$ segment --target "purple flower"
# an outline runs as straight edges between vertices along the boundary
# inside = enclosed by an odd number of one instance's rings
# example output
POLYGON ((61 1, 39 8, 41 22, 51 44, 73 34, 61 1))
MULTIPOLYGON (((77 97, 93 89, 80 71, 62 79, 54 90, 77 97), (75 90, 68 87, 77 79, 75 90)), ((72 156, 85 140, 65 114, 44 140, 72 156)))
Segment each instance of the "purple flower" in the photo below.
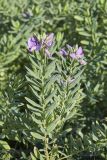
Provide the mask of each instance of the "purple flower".
POLYGON ((42 40, 42 44, 47 48, 50 48, 52 46, 54 37, 54 33, 50 33, 50 34, 46 36, 46 38, 42 40))
POLYGON ((77 59, 76 54, 75 53, 71 53, 70 56, 72 59, 77 59))
POLYGON ((71 53, 70 56, 72 59, 79 59, 83 58, 84 55, 82 47, 79 47, 77 51, 75 53, 71 53))
POLYGON ((41 43, 39 41, 36 36, 32 36, 34 37, 29 38, 27 43, 28 49, 30 52, 37 51, 39 51, 41 47, 41 43))
POLYGON ((69 54, 64 50, 66 49, 61 49, 59 53, 63 56, 67 56, 69 54))
POLYGON ((75 53, 71 53, 70 56, 72 59, 76 59, 81 65, 86 65, 88 63, 83 59, 84 55, 82 47, 79 47, 75 53))
POLYGON ((82 47, 79 47, 77 51, 76 52, 76 57, 78 58, 82 58, 84 55, 82 47))

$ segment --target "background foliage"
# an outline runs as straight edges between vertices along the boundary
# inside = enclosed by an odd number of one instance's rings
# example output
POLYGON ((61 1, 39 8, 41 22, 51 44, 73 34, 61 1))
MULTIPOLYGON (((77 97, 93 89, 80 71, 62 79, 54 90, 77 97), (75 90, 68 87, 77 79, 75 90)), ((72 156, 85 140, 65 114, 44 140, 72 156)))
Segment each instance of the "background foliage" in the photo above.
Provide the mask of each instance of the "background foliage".
MULTIPOLYGON (((107 159, 107 128, 106 124, 107 118, 107 111, 106 107, 107 103, 106 97, 107 93, 107 31, 107 1, 105 0, 55 0, 16 0, 0 0, 0 108, 1 106, 0 115, 0 153, 1 159, 30 159, 36 155, 32 138, 29 132, 33 125, 32 121, 29 117, 29 113, 26 107, 27 102, 24 97, 28 97, 31 98, 28 88, 28 83, 25 79, 26 70, 25 65, 29 68, 31 63, 28 57, 28 54, 26 48, 26 42, 28 38, 34 31, 37 35, 46 32, 54 32, 56 37, 56 50, 58 51, 59 47, 65 45, 65 41, 70 44, 80 44, 84 49, 84 53, 87 58, 88 63, 83 75, 81 87, 83 91, 82 95, 83 99, 79 107, 78 116, 71 120, 64 126, 63 131, 69 128, 73 130, 69 133, 65 133, 63 138, 59 140, 64 144, 66 149, 62 152, 67 155, 65 159, 97 159, 107 159), (71 154, 71 157, 67 156, 71 154)), ((37 143, 38 148, 42 146, 38 146, 40 142, 38 140, 37 143)))

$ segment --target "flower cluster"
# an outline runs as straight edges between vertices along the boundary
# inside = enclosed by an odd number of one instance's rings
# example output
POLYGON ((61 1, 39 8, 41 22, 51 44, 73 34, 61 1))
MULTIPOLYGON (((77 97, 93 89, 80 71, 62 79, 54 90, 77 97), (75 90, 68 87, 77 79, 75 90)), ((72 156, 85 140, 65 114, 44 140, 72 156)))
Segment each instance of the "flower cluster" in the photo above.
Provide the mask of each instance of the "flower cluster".
MULTIPOLYGON (((46 37, 41 40, 37 40, 39 39, 35 36, 30 37, 28 40, 27 47, 28 45, 28 50, 31 52, 35 51, 39 51, 40 49, 44 48, 45 52, 48 57, 51 57, 52 56, 50 52, 49 51, 49 47, 50 49, 53 43, 54 38, 54 34, 52 33, 48 34, 50 35, 46 35, 46 37)), ((66 47, 67 45, 67 52, 63 47, 59 52, 60 54, 65 57, 68 56, 73 59, 77 60, 80 64, 85 65, 86 65, 86 61, 84 59, 84 55, 82 47, 74 46, 76 47, 71 47, 71 46, 67 44, 66 47)))
POLYGON ((40 41, 41 40, 37 40, 39 39, 35 36, 33 36, 28 39, 28 44, 27 42, 28 49, 30 52, 37 51, 38 51, 43 48, 45 49, 45 53, 49 56, 51 56, 51 55, 48 49, 52 46, 54 37, 54 34, 52 33, 48 35, 45 35, 47 36, 40 41))
POLYGON ((68 56, 73 59, 77 60, 80 64, 85 65, 86 65, 86 61, 82 58, 84 58, 84 53, 82 47, 74 46, 76 47, 71 47, 71 46, 67 44, 67 52, 64 48, 62 49, 61 49, 59 53, 63 56, 65 57, 68 56))

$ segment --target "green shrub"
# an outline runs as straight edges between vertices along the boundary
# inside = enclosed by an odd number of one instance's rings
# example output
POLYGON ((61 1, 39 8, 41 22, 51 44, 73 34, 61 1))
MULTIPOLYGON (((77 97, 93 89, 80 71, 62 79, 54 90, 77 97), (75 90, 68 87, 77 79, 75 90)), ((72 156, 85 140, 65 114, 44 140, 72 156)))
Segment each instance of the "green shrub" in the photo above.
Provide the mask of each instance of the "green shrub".
POLYGON ((85 55, 87 59, 87 65, 83 75, 80 87, 82 93, 81 98, 84 97, 84 98, 79 105, 76 113, 78 113, 74 119, 69 119, 64 126, 61 132, 69 128, 73 130, 68 133, 64 133, 64 137, 60 139, 61 144, 65 148, 60 150, 59 156, 64 152, 65 156, 72 155, 67 159, 85 159, 89 157, 99 159, 99 158, 106 159, 106 109, 107 99, 106 101, 107 89, 107 50, 107 35, 106 37, 107 29, 107 4, 106 0, 95 0, 97 1, 89 0, 50 0, 23 0, 25 1, 17 0, 12 1, 10 0, 1 0, 0 3, 0 65, 0 104, 1 110, 0 110, 1 146, 1 159, 8 159, 12 157, 20 159, 30 159, 31 155, 35 157, 35 153, 33 153, 33 146, 35 151, 34 143, 33 145, 30 130, 26 127, 31 127, 30 124, 34 123, 33 120, 28 118, 33 114, 26 107, 26 101, 24 97, 34 98, 33 94, 29 94, 28 83, 25 79, 26 72, 25 65, 29 68, 34 68, 28 56, 26 44, 27 40, 34 32, 38 35, 48 32, 54 32, 56 36, 56 42, 54 52, 56 53, 60 47, 64 47, 65 42, 71 44, 71 45, 78 44, 83 47, 85 55), (27 132, 24 132, 22 137, 22 130, 27 128, 27 132), (68 144, 71 140, 72 144, 68 144), (93 124, 95 129, 93 131, 93 124), (86 140, 84 145, 84 139, 86 140), (96 121, 98 121, 96 126, 96 121))

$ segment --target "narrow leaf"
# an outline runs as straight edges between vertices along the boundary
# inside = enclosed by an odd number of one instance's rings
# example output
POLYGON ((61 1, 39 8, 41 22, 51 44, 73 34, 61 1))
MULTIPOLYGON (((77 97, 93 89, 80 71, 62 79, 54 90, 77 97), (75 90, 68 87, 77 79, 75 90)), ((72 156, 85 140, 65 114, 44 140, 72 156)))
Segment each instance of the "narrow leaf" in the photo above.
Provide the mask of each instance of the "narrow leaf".
POLYGON ((44 137, 40 135, 40 134, 35 132, 31 132, 31 134, 34 138, 38 139, 42 139, 43 141, 44 137))
POLYGON ((47 128, 47 130, 48 134, 52 132, 56 127, 57 125, 60 121, 60 117, 59 117, 53 121, 47 128))

